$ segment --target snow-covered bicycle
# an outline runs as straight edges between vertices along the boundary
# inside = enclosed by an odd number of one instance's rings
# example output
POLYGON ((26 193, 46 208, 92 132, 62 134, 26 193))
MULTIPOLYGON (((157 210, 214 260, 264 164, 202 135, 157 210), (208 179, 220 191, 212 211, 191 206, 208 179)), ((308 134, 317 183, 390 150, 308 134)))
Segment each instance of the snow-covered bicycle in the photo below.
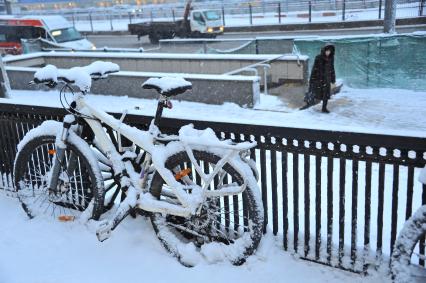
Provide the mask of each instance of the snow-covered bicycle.
POLYGON ((67 70, 58 70, 54 65, 48 65, 35 73, 33 83, 46 85, 52 88, 60 86, 61 103, 67 103, 65 93, 73 93, 73 101, 66 106, 68 113, 62 123, 55 121, 45 121, 40 126, 29 131, 19 143, 14 168, 15 183, 19 200, 30 218, 41 215, 67 220, 76 218, 98 220, 97 236, 100 241, 107 239, 120 222, 129 215, 139 212, 149 216, 158 237, 166 249, 180 260, 183 265, 192 266, 203 258, 212 261, 226 259, 235 264, 240 264, 256 250, 262 235, 263 221, 263 208, 257 181, 257 172, 254 162, 249 159, 250 150, 255 146, 255 142, 234 143, 229 140, 219 140, 211 129, 197 130, 191 125, 183 126, 177 135, 167 135, 160 132, 159 125, 164 107, 171 108, 170 97, 181 94, 192 88, 191 83, 181 78, 151 78, 142 85, 144 89, 156 89, 160 95, 156 114, 147 131, 124 124, 125 113, 119 120, 99 109, 85 97, 91 86, 92 80, 105 78, 110 73, 119 72, 119 66, 109 62, 97 61, 86 67, 77 67, 67 70))
MULTIPOLYGON (((426 261, 426 256, 419 253, 414 252, 415 248, 422 242, 424 245, 426 237, 426 205, 422 205, 405 223, 397 238, 391 260, 391 269, 393 281, 396 283, 415 283, 426 282, 426 268, 423 266, 426 261)), ((426 166, 420 176, 419 181, 425 185, 426 185, 426 166)))

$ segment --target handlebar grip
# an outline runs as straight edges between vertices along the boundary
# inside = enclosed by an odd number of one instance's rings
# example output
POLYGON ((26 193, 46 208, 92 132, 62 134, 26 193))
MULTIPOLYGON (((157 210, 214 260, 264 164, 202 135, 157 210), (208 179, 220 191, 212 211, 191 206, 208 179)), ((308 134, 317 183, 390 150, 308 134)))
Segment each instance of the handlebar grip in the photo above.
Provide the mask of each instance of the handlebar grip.
POLYGON ((29 84, 43 84, 49 87, 49 88, 53 88, 56 87, 57 84, 58 83, 50 79, 43 80, 39 80, 39 79, 35 77, 34 80, 29 82, 29 84))

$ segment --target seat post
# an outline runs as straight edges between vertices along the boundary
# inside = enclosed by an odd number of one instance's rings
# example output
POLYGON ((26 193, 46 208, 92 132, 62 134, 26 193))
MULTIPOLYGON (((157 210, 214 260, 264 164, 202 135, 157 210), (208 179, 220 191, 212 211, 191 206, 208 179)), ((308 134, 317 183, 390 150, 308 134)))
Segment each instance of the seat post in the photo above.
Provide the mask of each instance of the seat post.
POLYGON ((156 113, 154 120, 154 125, 158 127, 159 128, 160 121, 161 119, 164 106, 164 102, 163 99, 159 98, 161 99, 158 101, 156 113))

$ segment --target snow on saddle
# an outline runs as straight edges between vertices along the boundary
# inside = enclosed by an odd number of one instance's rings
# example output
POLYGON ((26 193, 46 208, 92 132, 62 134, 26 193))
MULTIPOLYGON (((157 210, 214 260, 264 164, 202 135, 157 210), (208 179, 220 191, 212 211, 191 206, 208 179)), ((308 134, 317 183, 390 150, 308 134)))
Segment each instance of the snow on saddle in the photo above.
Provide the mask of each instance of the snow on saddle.
POLYGON ((155 89, 159 93, 167 97, 175 96, 183 93, 192 88, 192 83, 185 80, 185 79, 177 77, 162 77, 160 78, 151 78, 144 82, 141 86, 145 89, 155 89))

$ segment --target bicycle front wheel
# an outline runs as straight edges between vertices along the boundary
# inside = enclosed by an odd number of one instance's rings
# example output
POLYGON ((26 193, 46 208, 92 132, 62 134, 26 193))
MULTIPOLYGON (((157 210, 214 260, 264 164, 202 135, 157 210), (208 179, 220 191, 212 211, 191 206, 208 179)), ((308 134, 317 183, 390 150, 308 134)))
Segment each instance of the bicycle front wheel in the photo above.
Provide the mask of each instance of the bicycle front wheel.
POLYGON ((426 240, 425 242, 426 230, 426 205, 424 205, 419 209, 408 219, 400 233, 395 244, 395 248, 392 254, 391 263, 391 270, 393 279, 395 283, 415 283, 426 282, 426 259, 425 248, 426 240))
POLYGON ((47 135, 36 136, 24 144, 20 149, 15 159, 14 176, 17 194, 23 208, 29 217, 33 218, 37 216, 44 215, 65 220, 69 219, 73 219, 78 216, 91 205, 91 218, 98 220, 103 210, 103 184, 102 176, 89 160, 87 156, 87 150, 83 148, 84 141, 78 142, 68 141, 65 153, 65 157, 61 165, 59 176, 58 186, 54 192, 50 191, 48 187, 49 174, 52 172, 53 160, 56 154, 55 135, 45 134, 47 135))
MULTIPOLYGON (((214 262, 226 260, 236 265, 244 263, 247 257, 253 254, 257 248, 262 236, 263 220, 263 207, 258 186, 250 168, 238 158, 238 162, 227 163, 222 169, 212 183, 208 184, 210 190, 220 190, 230 184, 243 184, 244 180, 248 181, 248 186, 241 194, 229 196, 208 198, 203 205, 199 214, 186 218, 158 213, 152 214, 151 221, 158 237, 166 249, 180 261, 184 266, 194 266, 202 257, 209 262, 214 262), (237 170, 236 166, 245 166, 244 170, 237 170), (241 176, 240 172, 246 172, 246 176, 241 176)), ((172 171, 175 176, 186 174, 180 181, 186 185, 195 185, 204 186, 204 181, 196 171, 186 152, 180 152, 169 157, 166 162, 166 168, 172 171)), ((155 173, 151 185, 151 194, 161 200, 177 204, 178 201, 159 174, 155 173)), ((214 153, 205 151, 194 151, 194 156, 199 166, 203 169, 205 173, 212 172, 221 157, 214 153)), ((188 189, 188 194, 192 193, 188 189)))

